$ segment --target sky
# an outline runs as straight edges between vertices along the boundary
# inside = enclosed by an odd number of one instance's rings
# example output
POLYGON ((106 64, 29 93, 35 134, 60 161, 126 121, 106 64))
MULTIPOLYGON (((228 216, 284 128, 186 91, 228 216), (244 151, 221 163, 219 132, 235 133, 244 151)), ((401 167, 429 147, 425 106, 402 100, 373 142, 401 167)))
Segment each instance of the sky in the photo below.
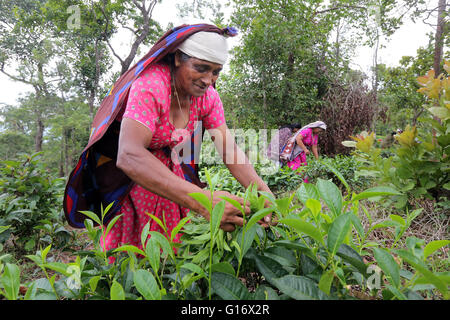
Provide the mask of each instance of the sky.
MULTIPOLYGON (((417 49, 422 46, 426 46, 428 42, 428 38, 426 34, 434 31, 432 27, 419 20, 414 23, 408 21, 402 26, 391 36, 390 41, 384 40, 380 43, 386 46, 378 51, 378 63, 383 63, 389 66, 393 66, 397 65, 402 56, 415 56, 417 49)), ((26 92, 32 90, 31 86, 10 80, 5 74, 0 73, 0 86, 2 93, 0 96, 0 109, 3 104, 17 105, 16 99, 26 92)), ((184 23, 191 23, 206 22, 198 19, 182 19, 178 17, 175 3, 181 0, 174 1, 164 1, 156 6, 153 18, 159 22, 164 28, 168 21, 172 21, 176 25, 184 23)), ((355 50, 355 57, 352 62, 351 68, 369 73, 373 62, 373 58, 374 48, 364 47, 360 47, 355 50)), ((122 39, 131 39, 125 36, 115 40, 115 45, 123 46, 125 53, 129 43, 122 39)), ((236 45, 236 39, 234 39, 230 46, 236 45)), ((143 53, 148 48, 142 48, 143 53)), ((114 66, 118 70, 118 63, 114 66)), ((429 21, 434 23, 434 19, 429 21)), ((226 65, 223 69, 226 70, 226 65)))

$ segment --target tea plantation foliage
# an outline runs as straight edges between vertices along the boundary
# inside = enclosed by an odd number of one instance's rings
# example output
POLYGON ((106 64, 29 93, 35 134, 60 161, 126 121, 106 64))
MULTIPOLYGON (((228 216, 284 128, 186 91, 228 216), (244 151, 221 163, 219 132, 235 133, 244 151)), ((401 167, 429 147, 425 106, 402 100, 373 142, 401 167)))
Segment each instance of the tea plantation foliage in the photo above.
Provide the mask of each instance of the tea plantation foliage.
MULTIPOLYGON (((397 143, 387 150, 378 147, 375 134, 364 132, 343 144, 355 150, 349 157, 322 158, 295 172, 283 166, 275 174, 263 176, 275 195, 257 191, 253 185, 244 191, 224 166, 202 167, 201 178, 208 183, 209 191, 224 190, 240 195, 253 211, 247 217, 240 203, 225 197, 215 206, 204 194, 190 194, 210 212, 210 222, 192 212, 170 233, 161 234, 149 231, 149 223, 141 234, 142 248, 126 245, 106 252, 100 245, 100 236, 107 234, 120 216, 116 216, 106 227, 102 222, 110 207, 104 208, 100 216, 86 211, 84 241, 77 232, 65 228, 60 208, 64 182, 53 178, 39 160, 39 154, 24 156, 16 161, 1 161, 0 172, 0 296, 10 300, 63 299, 201 299, 251 300, 280 299, 313 299, 318 300, 341 299, 450 299, 448 261, 439 261, 450 243, 448 239, 428 240, 407 234, 413 223, 423 212, 411 200, 429 198, 448 220, 449 199, 450 91, 448 77, 429 74, 418 79, 424 88, 419 91, 426 95, 428 115, 421 118, 422 127, 407 127, 396 138, 397 143), (240 210, 245 218, 245 225, 228 234, 219 228, 226 201, 240 210), (269 213, 277 223, 265 230, 257 222, 269 213), (373 209, 379 207, 391 211, 381 222, 373 209), (71 257, 64 261, 57 259, 65 249, 71 257), (172 241, 180 231, 182 235, 182 243, 172 241), (306 174, 312 183, 301 183, 306 174), (35 277, 29 277, 30 262, 35 277), (385 237, 376 237, 381 232, 385 237)), ((150 218, 166 230, 164 222, 149 213, 150 218)), ((444 65, 448 73, 450 64, 444 65)))
MULTIPOLYGON (((210 201, 202 194, 191 194, 212 213, 209 222, 193 213, 181 221, 171 234, 150 233, 148 224, 141 236, 142 249, 128 245, 106 252, 100 245, 100 236, 109 232, 116 219, 104 227, 101 219, 110 207, 105 208, 101 217, 86 211, 86 234, 94 246, 90 250, 83 249, 73 252, 75 258, 66 263, 58 261, 53 253, 66 244, 68 231, 61 234, 62 222, 57 218, 42 219, 28 231, 35 246, 25 243, 22 249, 29 252, 23 260, 31 261, 41 270, 42 278, 24 281, 24 275, 12 254, 8 252, 6 238, 19 240, 23 231, 14 222, 13 213, 26 212, 40 220, 39 210, 27 209, 17 192, 15 200, 2 201, 1 218, 12 224, 1 227, 2 237, 0 264, 0 294, 9 299, 235 299, 243 300, 288 299, 356 299, 351 289, 357 287, 361 291, 382 299, 420 299, 431 294, 448 298, 448 272, 435 272, 429 260, 436 251, 449 244, 448 239, 428 242, 415 237, 409 237, 403 242, 402 236, 417 216, 421 214, 421 209, 391 215, 384 221, 375 223, 365 205, 366 201, 380 201, 386 197, 398 196, 402 193, 390 186, 377 186, 356 193, 342 173, 331 167, 343 191, 331 180, 317 178, 314 183, 302 184, 296 174, 283 169, 275 176, 292 182, 282 186, 282 191, 291 195, 276 197, 250 187, 246 190, 239 190, 231 178, 224 177, 222 168, 215 168, 215 174, 204 168, 202 172, 212 191, 218 188, 240 194, 251 207, 253 213, 245 218, 245 225, 228 234, 218 228, 226 200, 244 213, 240 204, 227 197, 213 208, 210 201), (393 238, 383 244, 369 240, 371 233, 383 228, 392 232, 393 238), (269 213, 279 222, 268 229, 263 228, 256 222, 269 213), (172 241, 178 232, 183 232, 181 244, 172 241), (361 213, 370 223, 363 228, 361 213), (94 228, 94 222, 102 226, 94 228)), ((15 179, 25 184, 40 178, 44 188, 33 191, 39 201, 59 196, 62 189, 56 187, 50 195, 44 192, 57 181, 48 182, 42 169, 22 169, 37 166, 37 158, 27 158, 24 162, 4 163, 4 176, 17 172, 15 179)), ((4 186, 8 179, 2 178, 2 200, 7 193, 4 186)), ((164 227, 164 222, 151 215, 154 221, 164 227)))

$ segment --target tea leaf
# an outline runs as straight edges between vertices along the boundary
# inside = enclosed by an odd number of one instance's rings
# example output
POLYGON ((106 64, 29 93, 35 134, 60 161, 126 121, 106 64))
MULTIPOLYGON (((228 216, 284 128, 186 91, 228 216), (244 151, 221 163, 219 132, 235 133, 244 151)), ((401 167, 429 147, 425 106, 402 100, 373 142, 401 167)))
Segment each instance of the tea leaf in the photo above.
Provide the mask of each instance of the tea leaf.
POLYGON ((324 292, 320 291, 318 286, 315 282, 310 279, 303 276, 289 275, 280 278, 272 279, 278 289, 292 298, 298 300, 329 300, 328 296, 324 292))
POLYGON ((211 267, 211 271, 214 272, 220 272, 229 274, 234 276, 236 273, 236 272, 231 264, 227 262, 218 262, 220 263, 213 264, 211 267))
POLYGON ((237 241, 240 247, 240 252, 241 256, 245 256, 245 255, 251 246, 254 240, 256 235, 257 225, 253 225, 253 226, 247 229, 245 229, 245 237, 243 237, 244 232, 244 228, 241 228, 237 237, 237 241))
POLYGON ((6 263, 0 282, 3 285, 5 297, 9 300, 17 300, 19 292, 20 282, 20 270, 18 266, 14 264, 6 263))
POLYGON ((338 216, 333 222, 330 228, 328 233, 327 244, 328 250, 334 255, 343 242, 346 236, 350 230, 351 226, 350 214, 347 214, 342 215, 338 216))
POLYGON ((154 277, 148 270, 138 269, 134 274, 134 284, 139 293, 147 300, 161 300, 161 293, 154 277))
POLYGON ((169 242, 165 236, 158 232, 154 231, 151 231, 149 232, 152 238, 153 236, 155 239, 159 244, 163 250, 164 253, 171 256, 173 260, 174 259, 175 259, 174 253, 172 248, 169 242))
POLYGON ((94 291, 95 293, 97 286, 98 282, 101 278, 101 276, 99 275, 97 276, 92 277, 89 281, 89 285, 93 293, 94 291))
POLYGON ((434 253, 437 250, 441 248, 450 244, 450 240, 434 240, 436 241, 432 241, 425 246, 424 251, 424 259, 427 259, 427 257, 434 253))
POLYGON ((323 238, 320 232, 316 227, 309 223, 305 221, 299 219, 293 218, 283 218, 285 219, 280 219, 279 222, 287 225, 292 227, 299 233, 304 233, 309 236, 311 237, 318 242, 323 244, 323 238))
POLYGON ((213 238, 214 238, 220 226, 225 207, 225 202, 226 201, 222 200, 220 202, 215 205, 212 211, 210 219, 211 219, 211 234, 213 238))
POLYGON ((423 262, 409 252, 405 250, 399 249, 394 252, 401 257, 421 273, 422 273, 429 283, 433 284, 444 296, 444 299, 447 295, 447 290, 448 292, 447 286, 444 281, 443 281, 426 267, 423 262))
POLYGON ((354 201, 371 198, 379 196, 400 195, 402 195, 402 193, 390 187, 382 186, 377 186, 379 187, 370 188, 358 194, 353 196, 352 201, 354 201))
POLYGON ((212 278, 211 285, 214 290, 214 292, 224 300, 249 300, 251 296, 247 288, 243 285, 241 281, 235 277, 227 273, 216 272, 212 274, 212 278))
POLYGON ((190 196, 200 203, 201 205, 207 209, 210 214, 212 211, 212 205, 211 201, 205 194, 201 193, 190 193, 189 196, 190 196))
POLYGON ((94 213, 90 211, 81 211, 79 212, 85 215, 91 219, 99 225, 101 225, 101 221, 99 217, 94 213))
POLYGON ((151 219, 152 219, 163 229, 166 234, 167 230, 167 229, 163 222, 159 218, 152 214, 148 212, 145 212, 147 215, 151 217, 151 219))
POLYGON ((231 204, 240 211, 243 212, 244 212, 244 210, 242 206, 237 200, 224 196, 220 196, 218 197, 230 203, 231 204))
POLYGON ((108 235, 110 231, 117 221, 122 215, 122 214, 115 216, 108 224, 108 225, 105 232, 105 238, 107 234, 108 235))
POLYGON ((288 273, 282 266, 282 265, 275 260, 266 256, 254 255, 253 258, 258 269, 267 281, 272 284, 275 285, 272 281, 274 279, 282 277, 288 274, 288 273))
POLYGON ((268 286, 264 285, 259 285, 255 292, 255 300, 280 300, 278 295, 276 291, 272 288, 268 286))
POLYGON ((252 215, 248 222, 246 223, 245 228, 250 228, 256 223, 267 215, 273 212, 274 208, 272 207, 270 208, 265 208, 260 210, 252 215))
POLYGON ((318 191, 315 185, 311 184, 305 184, 304 182, 296 192, 296 196, 304 205, 308 199, 312 199, 319 200, 320 196, 318 191))
POLYGON ((141 255, 144 256, 146 255, 144 251, 140 249, 135 246, 131 245, 124 245, 114 249, 113 253, 114 252, 125 251, 129 252, 133 252, 141 255))
POLYGON ((319 201, 315 199, 310 199, 306 200, 306 207, 310 209, 315 219, 317 217, 321 210, 321 205, 320 201, 319 201))
POLYGON ((362 257, 351 247, 345 244, 342 244, 336 253, 336 255, 340 257, 346 262, 350 264, 356 268, 362 275, 366 276, 367 274, 367 267, 362 257))
POLYGON ((320 290, 321 290, 328 295, 330 294, 331 285, 334 278, 334 274, 333 270, 328 270, 327 272, 323 273, 321 277, 318 285, 320 290))
POLYGON ((200 275, 205 276, 205 274, 204 272, 199 266, 192 263, 186 263, 182 265, 181 268, 184 268, 189 270, 200 275))
POLYGON ((184 217, 184 218, 180 220, 176 227, 172 230, 170 239, 172 243, 173 241, 173 240, 186 223, 190 220, 190 217, 184 217))
POLYGON ((125 300, 125 294, 122 285, 115 280, 114 280, 112 285, 111 288, 110 294, 111 300, 125 300))
POLYGON ((145 250, 147 257, 154 272, 156 274, 158 273, 160 265, 160 246, 156 239, 152 237, 148 240, 145 250))
POLYGON ((324 180, 319 178, 317 184, 317 188, 322 198, 325 202, 331 211, 337 216, 341 214, 343 204, 343 200, 342 195, 338 187, 332 182, 328 180, 324 180))
POLYGON ((400 277, 399 268, 397 264, 391 254, 389 254, 386 250, 378 248, 373 248, 373 250, 374 256, 379 266, 383 271, 391 280, 393 284, 397 287, 399 286, 400 282, 400 277))

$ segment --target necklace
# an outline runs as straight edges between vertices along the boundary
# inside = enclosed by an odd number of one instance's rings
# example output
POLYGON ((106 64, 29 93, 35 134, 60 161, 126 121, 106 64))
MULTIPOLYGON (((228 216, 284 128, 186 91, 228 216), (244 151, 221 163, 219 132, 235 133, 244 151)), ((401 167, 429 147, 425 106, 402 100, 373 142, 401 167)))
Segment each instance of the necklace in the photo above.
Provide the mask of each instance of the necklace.
MULTIPOLYGON (((173 75, 173 72, 171 72, 171 74, 173 81, 172 79, 172 83, 174 90, 174 94, 177 99, 178 104, 180 112, 183 116, 183 118, 185 118, 184 114, 181 108, 181 104, 179 99, 176 87, 175 82, 173 75)), ((188 123, 186 124, 186 128, 189 122, 189 117, 187 117, 188 123)))

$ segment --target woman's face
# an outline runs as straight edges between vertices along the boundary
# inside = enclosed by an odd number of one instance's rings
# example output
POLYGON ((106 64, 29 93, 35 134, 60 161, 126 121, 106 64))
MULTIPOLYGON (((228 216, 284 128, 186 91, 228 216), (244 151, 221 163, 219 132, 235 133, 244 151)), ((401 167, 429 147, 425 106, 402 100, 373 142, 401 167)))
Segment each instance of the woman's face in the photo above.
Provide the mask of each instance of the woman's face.
POLYGON ((183 61, 177 53, 175 56, 175 75, 177 90, 181 91, 179 94, 191 95, 197 97, 204 95, 209 87, 211 85, 216 81, 222 68, 222 65, 199 59, 192 57, 183 61))
POLYGON ((324 130, 322 128, 318 127, 314 128, 312 130, 314 134, 321 134, 324 130))

